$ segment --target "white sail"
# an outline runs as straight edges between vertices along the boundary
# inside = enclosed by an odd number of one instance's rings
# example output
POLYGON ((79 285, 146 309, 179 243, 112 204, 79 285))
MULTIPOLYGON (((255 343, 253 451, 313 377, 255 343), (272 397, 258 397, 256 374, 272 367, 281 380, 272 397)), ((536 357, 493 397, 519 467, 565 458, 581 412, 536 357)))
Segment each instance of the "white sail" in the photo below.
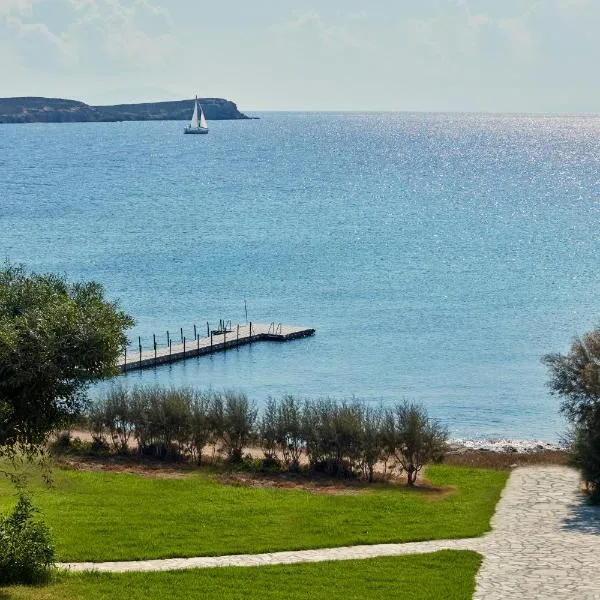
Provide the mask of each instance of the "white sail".
POLYGON ((202 108, 200 110, 200 127, 205 129, 207 128, 207 124, 202 108))
POLYGON ((199 128, 198 127, 198 105, 196 100, 192 119, 190 124, 190 128, 195 129, 199 128))

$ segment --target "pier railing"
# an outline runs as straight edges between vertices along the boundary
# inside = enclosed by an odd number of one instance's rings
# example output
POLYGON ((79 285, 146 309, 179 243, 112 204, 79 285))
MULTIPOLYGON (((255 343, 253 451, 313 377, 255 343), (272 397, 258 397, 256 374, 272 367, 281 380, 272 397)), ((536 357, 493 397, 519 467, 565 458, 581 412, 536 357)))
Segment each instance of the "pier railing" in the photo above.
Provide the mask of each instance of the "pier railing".
POLYGON ((207 336, 202 338, 198 327, 194 324, 193 328, 194 336, 191 340, 184 335, 183 327, 179 331, 179 335, 175 342, 170 331, 166 331, 166 344, 163 346, 158 343, 156 334, 153 334, 150 347, 144 347, 141 336, 138 337, 138 345, 124 354, 118 362, 118 366, 122 372, 156 367, 163 364, 212 353, 224 351, 231 348, 253 343, 259 341, 287 341, 314 335, 316 329, 290 326, 281 323, 259 324, 250 323, 233 325, 231 321, 220 320, 218 328, 212 328, 207 321, 207 336))

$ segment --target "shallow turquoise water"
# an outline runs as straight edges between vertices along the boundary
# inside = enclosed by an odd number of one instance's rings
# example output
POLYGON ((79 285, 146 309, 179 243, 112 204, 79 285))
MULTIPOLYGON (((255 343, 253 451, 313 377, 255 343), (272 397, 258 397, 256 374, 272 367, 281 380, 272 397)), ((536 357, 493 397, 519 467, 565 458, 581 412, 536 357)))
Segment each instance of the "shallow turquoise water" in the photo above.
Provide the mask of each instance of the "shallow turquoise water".
POLYGON ((192 324, 204 327, 223 318, 244 321, 244 298, 252 321, 307 325, 317 329, 316 337, 287 344, 264 344, 120 378, 128 385, 153 382, 244 390, 259 403, 270 395, 357 397, 374 402, 406 398, 424 402, 432 415, 446 422, 454 436, 474 438, 504 436, 556 440, 564 428, 555 399, 548 397, 541 354, 566 350, 572 337, 597 323, 600 192, 600 117, 414 114, 263 113, 260 120, 210 123, 210 136, 182 136, 182 124, 173 122, 0 125, 0 253, 37 271, 55 270, 75 279, 96 279, 138 320, 130 339, 150 344, 153 331, 164 341, 167 330, 192 336, 192 324))

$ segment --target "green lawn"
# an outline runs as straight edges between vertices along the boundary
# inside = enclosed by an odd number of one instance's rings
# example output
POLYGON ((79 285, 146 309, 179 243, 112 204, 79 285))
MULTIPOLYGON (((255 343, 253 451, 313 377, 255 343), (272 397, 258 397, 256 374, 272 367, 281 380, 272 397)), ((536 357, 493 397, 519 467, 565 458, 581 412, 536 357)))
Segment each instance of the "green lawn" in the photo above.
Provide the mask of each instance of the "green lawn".
POLYGON ((84 598, 88 600, 110 599, 115 600, 162 600, 168 598, 213 600, 297 600, 379 600, 383 599, 422 600, 440 599, 451 600, 466 600, 472 598, 476 573, 480 564, 480 555, 465 551, 442 551, 434 554, 294 565, 241 568, 225 568, 158 573, 57 575, 53 583, 40 587, 0 587, 0 600, 71 600, 84 598))
MULTIPOLYGON (((455 490, 442 496, 401 487, 376 485, 357 495, 322 495, 299 490, 237 487, 220 484, 206 473, 196 472, 179 479, 151 478, 133 474, 81 471, 56 470, 54 477, 55 489, 34 488, 34 501, 41 508, 55 540, 58 561, 102 561, 248 553, 389 542, 400 542, 478 536, 489 529, 489 521, 507 477, 507 472, 442 466, 428 468, 426 475, 429 481, 438 486, 455 486, 455 490)), ((14 492, 5 481, 0 480, 0 511, 14 504, 14 492)))

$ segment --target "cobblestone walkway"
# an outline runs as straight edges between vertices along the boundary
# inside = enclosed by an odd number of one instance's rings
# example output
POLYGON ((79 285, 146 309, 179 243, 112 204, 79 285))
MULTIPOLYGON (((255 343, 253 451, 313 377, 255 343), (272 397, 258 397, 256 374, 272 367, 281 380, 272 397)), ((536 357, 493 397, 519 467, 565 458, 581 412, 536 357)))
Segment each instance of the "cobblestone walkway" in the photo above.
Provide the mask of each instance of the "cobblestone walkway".
POLYGON ((484 562, 478 574, 475 600, 538 599, 600 599, 600 509, 584 505, 578 493, 579 477, 577 472, 563 467, 536 467, 515 470, 510 477, 492 520, 492 532, 473 542, 472 548, 484 555, 484 562))
POLYGON ((578 494, 579 477, 575 471, 562 467, 517 468, 511 475, 492 521, 492 531, 480 538, 444 540, 398 544, 382 544, 248 555, 97 563, 61 563, 58 567, 75 571, 89 570, 114 572, 151 571, 228 566, 253 566, 367 558, 432 552, 443 549, 471 549, 483 554, 484 560, 477 578, 474 600, 547 599, 600 600, 600 510, 583 505, 578 494))

